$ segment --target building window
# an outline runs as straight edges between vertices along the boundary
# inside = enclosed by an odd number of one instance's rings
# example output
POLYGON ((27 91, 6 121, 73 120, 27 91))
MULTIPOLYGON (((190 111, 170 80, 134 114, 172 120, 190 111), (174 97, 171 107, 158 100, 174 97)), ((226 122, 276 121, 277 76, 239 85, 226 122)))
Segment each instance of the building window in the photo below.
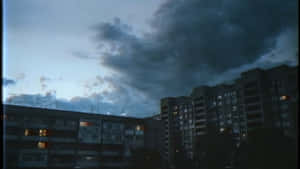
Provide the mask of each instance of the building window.
POLYGON ((220 132, 224 132, 225 129, 224 128, 220 128, 220 132))
POLYGON ((30 133, 29 129, 25 129, 24 135, 27 136, 31 135, 30 134, 30 133))
POLYGON ((288 99, 288 97, 284 95, 280 97, 280 100, 283 101, 288 99))
POLYGON ((81 121, 80 124, 81 127, 92 126, 93 124, 94 123, 83 121, 81 121))
POLYGON ((48 130, 46 129, 40 129, 39 132, 39 136, 44 136, 42 137, 48 136, 48 130))
POLYGON ((137 125, 136 128, 137 131, 143 131, 144 129, 142 125, 137 125))
POLYGON ((85 159, 88 160, 92 160, 96 158, 92 156, 91 156, 86 156, 85 159))
POLYGON ((38 135, 37 131, 35 131, 31 129, 25 129, 24 134, 26 136, 33 136, 38 135))
POLYGON ((38 142, 37 146, 38 146, 39 149, 46 149, 48 147, 48 143, 46 142, 40 142, 42 141, 38 142))

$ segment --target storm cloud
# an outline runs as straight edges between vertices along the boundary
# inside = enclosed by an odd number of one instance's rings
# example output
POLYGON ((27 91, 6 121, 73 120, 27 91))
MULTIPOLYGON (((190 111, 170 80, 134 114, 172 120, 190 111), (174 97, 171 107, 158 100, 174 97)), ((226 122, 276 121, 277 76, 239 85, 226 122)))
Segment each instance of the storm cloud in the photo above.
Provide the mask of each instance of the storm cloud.
POLYGON ((149 99, 154 99, 158 101, 161 97, 181 95, 187 95, 192 88, 199 85, 225 81, 237 76, 240 71, 259 66, 264 66, 269 58, 270 65, 295 62, 298 49, 298 40, 289 38, 279 39, 287 32, 294 36, 298 35, 298 1, 294 0, 283 1, 279 0, 267 0, 263 1, 255 0, 209 0, 204 1, 194 0, 167 0, 155 13, 151 22, 152 32, 145 33, 141 38, 132 33, 130 27, 118 19, 111 23, 100 23, 92 28, 96 32, 95 40, 100 48, 106 46, 105 52, 102 53, 101 65, 109 68, 117 72, 122 83, 126 84, 134 89, 146 94, 149 99), (285 53, 289 59, 283 58, 277 53, 277 60, 270 54, 280 48, 285 51, 292 48, 293 52, 285 53))
MULTIPOLYGON (((67 100, 57 98, 51 93, 46 95, 34 94, 29 95, 23 94, 9 97, 6 102, 10 104, 17 104, 35 106, 48 106, 59 109, 108 114, 142 117, 159 112, 159 100, 163 97, 185 95, 189 95, 191 90, 198 85, 213 85, 232 80, 238 77, 241 72, 256 67, 266 68, 282 64, 297 65, 298 59, 298 0, 292 0, 241 0, 165 0, 152 17, 147 32, 137 34, 127 20, 116 18, 111 22, 96 23, 89 28, 94 34, 92 41, 98 48, 99 53, 92 51, 83 47, 78 49, 72 49, 71 54, 78 59, 100 61, 99 70, 104 67, 109 69, 107 77, 97 76, 90 80, 84 81, 83 87, 86 92, 86 96, 80 96, 67 100), (101 90, 104 85, 105 90, 101 90)), ((50 81, 45 78, 40 78, 42 85, 50 81)), ((69 23, 65 29, 70 29, 69 23)), ((82 19, 75 19, 76 23, 82 19)))

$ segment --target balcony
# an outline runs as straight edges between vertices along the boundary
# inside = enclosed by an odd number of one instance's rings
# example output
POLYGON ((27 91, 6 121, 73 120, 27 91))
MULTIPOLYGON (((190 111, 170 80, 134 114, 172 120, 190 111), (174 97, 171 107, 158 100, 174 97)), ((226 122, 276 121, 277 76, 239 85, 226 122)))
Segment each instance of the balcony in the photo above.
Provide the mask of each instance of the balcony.
POLYGON ((204 103, 198 103, 194 105, 194 106, 198 108, 199 107, 204 107, 204 103))
POLYGON ((21 168, 29 167, 30 168, 45 167, 47 167, 48 163, 47 161, 23 161, 21 162, 17 165, 21 168))
POLYGON ((14 121, 6 121, 6 126, 9 127, 13 127, 18 126, 18 122, 14 121))
POLYGON ((69 155, 71 154, 71 155, 75 154, 75 150, 49 150, 49 153, 53 154, 66 155, 64 154, 69 155))
MULTIPOLYGON (((80 151, 79 149, 78 154, 83 155, 97 155, 101 153, 97 151, 89 151, 85 150, 87 151, 81 150, 80 151)), ((103 153, 102 151, 102 156, 104 152, 104 156, 106 152, 107 153, 109 153, 107 154, 112 153, 108 151, 104 151, 103 153)), ((114 153, 116 152, 111 152, 114 153)))
POLYGON ((256 112, 254 113, 249 113, 248 112, 247 117, 248 122, 250 120, 257 119, 261 119, 262 117, 262 113, 260 112, 256 112))
POLYGON ((80 166, 80 168, 92 167, 96 167, 100 166, 100 162, 98 161, 77 161, 77 166, 80 166))
POLYGON ((204 125, 200 125, 195 127, 196 129, 200 128, 203 129, 201 128, 206 128, 207 127, 204 123, 204 125))
POLYGON ((47 155, 47 151, 48 153, 47 149, 37 149, 33 148, 35 149, 21 149, 20 152, 22 154, 32 153, 47 155))
POLYGON ((255 96, 250 96, 245 98, 245 104, 257 103, 258 102, 259 103, 261 101, 259 96, 257 95, 255 96))
POLYGON ((77 141, 76 138, 66 138, 60 137, 62 138, 55 137, 51 137, 49 140, 52 142, 68 143, 73 143, 77 141))
POLYGON ((207 133, 203 131, 198 131, 200 132, 196 132, 196 135, 205 135, 207 133))
POLYGON ((255 128, 259 128, 263 126, 263 125, 262 121, 258 120, 254 121, 250 121, 247 123, 248 127, 249 130, 250 128, 250 130, 255 128))
POLYGON ((58 167, 69 168, 73 168, 74 164, 74 162, 52 162, 54 163, 50 163, 49 166, 54 167, 58 167))
POLYGON ((261 105, 259 104, 255 104, 251 105, 247 105, 245 109, 247 112, 260 111, 261 109, 261 105))
POLYGON ((70 131, 78 129, 75 127, 77 126, 52 126, 51 129, 60 130, 62 130, 67 131, 65 130, 70 131))
POLYGON ((30 123, 25 123, 24 126, 26 128, 48 128, 48 125, 46 124, 30 123))
POLYGON ((196 112, 196 117, 202 117, 206 115, 206 112, 196 112))
POLYGON ((6 135, 6 139, 9 140, 17 140, 18 138, 18 136, 14 135, 6 135))
POLYGON ((119 156, 122 154, 120 152, 114 151, 116 152, 112 151, 105 151, 100 153, 102 154, 100 155, 108 157, 114 157, 119 156))
POLYGON ((245 97, 249 96, 248 97, 252 96, 256 96, 259 95, 259 91, 256 89, 252 90, 245 90, 244 93, 245 97))
POLYGON ((247 89, 256 88, 258 86, 258 82, 256 81, 251 81, 253 82, 249 82, 245 84, 245 88, 247 89))
POLYGON ((33 136, 22 136, 22 140, 23 140, 26 141, 24 140, 29 141, 48 141, 48 137, 33 136))
POLYGON ((114 167, 119 168, 127 164, 124 162, 106 162, 102 164, 104 165, 102 166, 107 167, 112 167, 113 168, 114 167))

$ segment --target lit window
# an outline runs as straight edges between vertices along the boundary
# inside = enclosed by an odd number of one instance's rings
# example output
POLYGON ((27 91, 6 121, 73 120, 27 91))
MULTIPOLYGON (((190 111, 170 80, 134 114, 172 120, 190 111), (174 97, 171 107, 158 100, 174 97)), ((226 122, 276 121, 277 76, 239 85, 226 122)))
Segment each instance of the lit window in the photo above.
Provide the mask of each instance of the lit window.
POLYGON ((176 153, 180 152, 178 151, 180 150, 176 149, 176 153))
POLYGON ((80 126, 84 127, 85 126, 90 126, 94 125, 90 122, 82 121, 80 122, 80 126))
POLYGON ((280 97, 280 100, 287 100, 288 97, 284 95, 280 97))
POLYGON ((137 125, 136 128, 137 131, 143 130, 143 126, 139 125, 137 125))
POLYGON ((39 149, 46 149, 48 146, 47 142, 38 142, 38 144, 37 145, 39 149))
POLYGON ((224 128, 220 128, 220 132, 224 132, 225 129, 224 128))
POLYGON ((86 156, 85 159, 87 160, 91 160, 95 158, 91 156, 90 156, 86 156))
POLYGON ((48 130, 46 129, 40 129, 39 132, 39 136, 45 136, 43 137, 48 136, 48 130))
POLYGON ((173 112, 173 115, 177 115, 177 112, 173 112))
POLYGON ((29 129, 25 129, 24 135, 27 136, 31 135, 30 134, 30 133, 29 129))

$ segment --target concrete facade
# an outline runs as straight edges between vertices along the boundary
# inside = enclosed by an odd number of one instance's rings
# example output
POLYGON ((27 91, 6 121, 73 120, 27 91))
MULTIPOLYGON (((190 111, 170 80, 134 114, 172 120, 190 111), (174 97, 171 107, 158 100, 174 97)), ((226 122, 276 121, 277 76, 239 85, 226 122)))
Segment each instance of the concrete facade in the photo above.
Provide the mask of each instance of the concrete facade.
POLYGON ((230 84, 221 84, 214 86, 200 86, 193 89, 190 96, 170 97, 161 99, 161 118, 164 125, 164 158, 168 161, 171 166, 174 165, 175 155, 178 150, 184 150, 184 155, 188 158, 193 159, 193 155, 196 153, 194 149, 197 138, 205 136, 209 132, 221 132, 229 128, 238 146, 242 139, 246 139, 249 132, 259 128, 280 128, 285 134, 297 138, 297 134, 298 92, 298 67, 291 67, 284 65, 266 70, 260 69, 254 69, 241 73, 240 77, 230 84))
POLYGON ((129 165, 132 150, 146 147, 144 140, 144 119, 130 118, 92 114, 64 111, 44 109, 9 105, 4 105, 5 118, 6 162, 6 168, 86 168, 121 168, 129 165))

